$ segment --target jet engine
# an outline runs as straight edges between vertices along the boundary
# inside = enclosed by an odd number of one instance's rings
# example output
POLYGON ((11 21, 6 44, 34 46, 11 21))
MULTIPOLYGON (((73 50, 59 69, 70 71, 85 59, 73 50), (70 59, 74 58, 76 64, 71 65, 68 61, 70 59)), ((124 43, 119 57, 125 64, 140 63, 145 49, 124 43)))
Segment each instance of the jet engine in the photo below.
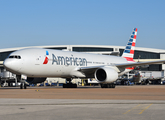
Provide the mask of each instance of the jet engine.
POLYGON ((47 79, 45 78, 36 78, 28 77, 26 81, 29 83, 34 84, 41 83, 45 81, 47 79))
POLYGON ((96 80, 100 83, 111 83, 117 80, 118 76, 118 74, 114 69, 106 67, 101 67, 103 68, 99 68, 96 70, 94 75, 96 80))

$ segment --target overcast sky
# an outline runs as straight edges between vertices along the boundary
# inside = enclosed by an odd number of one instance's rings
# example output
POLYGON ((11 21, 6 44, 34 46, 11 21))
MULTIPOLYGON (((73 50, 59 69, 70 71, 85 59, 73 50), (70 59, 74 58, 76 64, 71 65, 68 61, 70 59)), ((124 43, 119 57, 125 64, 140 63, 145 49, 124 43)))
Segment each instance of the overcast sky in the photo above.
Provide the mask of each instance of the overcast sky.
POLYGON ((55 45, 110 45, 125 46, 134 27, 138 28, 137 42, 136 46, 141 47, 165 49, 165 6, 164 8, 165 2, 164 0, 0 0, 0 49, 5 48, 21 47, 32 46, 55 45))

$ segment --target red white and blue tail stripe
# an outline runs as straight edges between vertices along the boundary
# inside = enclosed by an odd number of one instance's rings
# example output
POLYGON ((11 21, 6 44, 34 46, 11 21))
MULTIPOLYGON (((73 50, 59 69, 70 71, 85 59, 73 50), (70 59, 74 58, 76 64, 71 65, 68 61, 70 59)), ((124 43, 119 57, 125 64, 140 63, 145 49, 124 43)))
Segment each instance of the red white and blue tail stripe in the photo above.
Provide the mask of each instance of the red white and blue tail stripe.
POLYGON ((132 61, 133 62, 134 53, 136 41, 137 32, 137 28, 134 28, 129 40, 123 53, 122 57, 127 59, 127 61, 132 61))

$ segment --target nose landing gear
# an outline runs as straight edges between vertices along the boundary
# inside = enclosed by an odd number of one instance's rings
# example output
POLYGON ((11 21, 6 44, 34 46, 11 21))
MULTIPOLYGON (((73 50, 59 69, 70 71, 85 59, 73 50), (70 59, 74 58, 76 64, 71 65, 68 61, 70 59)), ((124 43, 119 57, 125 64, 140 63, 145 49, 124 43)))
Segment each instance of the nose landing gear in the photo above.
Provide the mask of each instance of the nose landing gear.
POLYGON ((27 78, 27 76, 23 75, 21 75, 20 82, 21 82, 20 89, 26 89, 27 87, 26 82, 25 82, 27 78))
POLYGON ((21 82, 20 89, 26 89, 27 87, 26 83, 25 82, 21 82))

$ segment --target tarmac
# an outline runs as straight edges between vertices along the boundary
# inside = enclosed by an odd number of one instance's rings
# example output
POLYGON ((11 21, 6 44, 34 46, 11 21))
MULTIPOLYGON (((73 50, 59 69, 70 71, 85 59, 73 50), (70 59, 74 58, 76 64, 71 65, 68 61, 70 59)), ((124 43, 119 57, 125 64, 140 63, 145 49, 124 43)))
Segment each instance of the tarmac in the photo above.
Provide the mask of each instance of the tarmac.
POLYGON ((109 119, 114 120, 140 120, 146 120, 148 119, 153 120, 157 119, 158 120, 163 120, 165 116, 164 112, 165 110, 165 85, 147 85, 145 86, 118 86, 114 89, 102 89, 99 87, 84 87, 72 88, 52 87, 31 87, 27 89, 23 89, 21 90, 17 87, 10 87, 0 88, 0 119, 5 120, 16 120, 20 119, 27 120, 56 120, 54 119, 61 120, 105 120, 109 119))

